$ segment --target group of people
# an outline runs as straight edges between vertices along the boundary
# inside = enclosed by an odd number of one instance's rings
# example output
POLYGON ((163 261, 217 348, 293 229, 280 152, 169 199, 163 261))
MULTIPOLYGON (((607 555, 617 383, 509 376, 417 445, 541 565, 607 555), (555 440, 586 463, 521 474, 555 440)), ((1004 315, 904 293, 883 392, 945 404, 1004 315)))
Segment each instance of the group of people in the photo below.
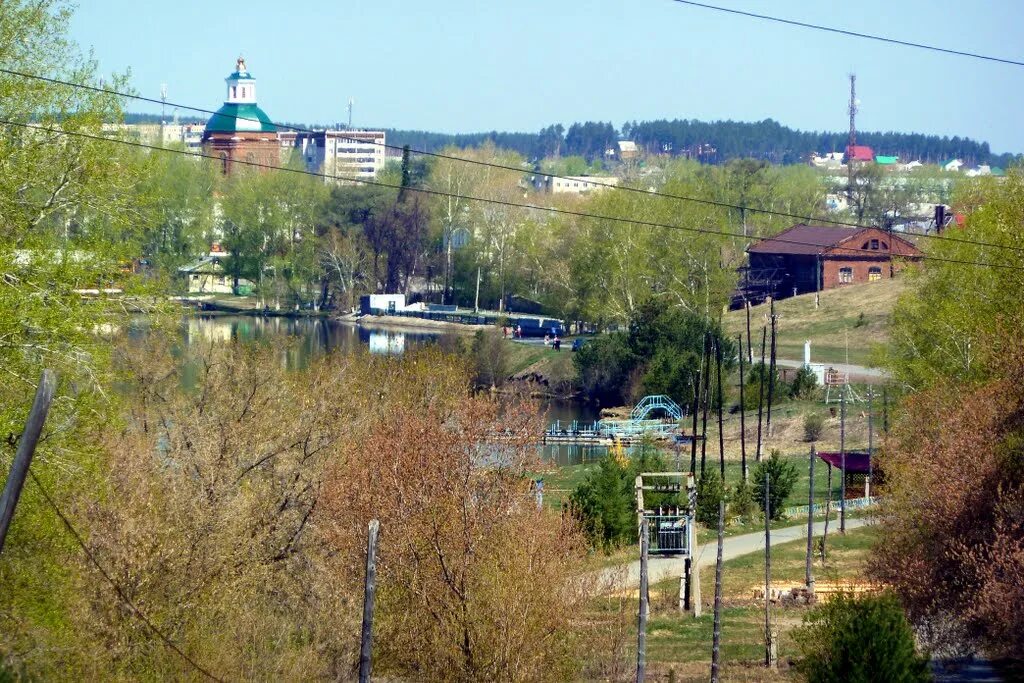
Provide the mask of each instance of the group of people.
MULTIPOLYGON (((545 333, 544 340, 544 346, 551 345, 556 351, 560 351, 561 341, 556 328, 552 328, 550 334, 545 333)), ((507 324, 502 326, 503 338, 508 339, 511 330, 514 339, 522 339, 522 327, 518 323, 514 328, 510 328, 507 324)))
MULTIPOLYGON (((517 324, 512 330, 513 337, 518 339, 522 339, 522 330, 521 326, 517 324)), ((508 325, 505 325, 502 327, 503 337, 507 339, 508 338, 510 329, 508 325)))
POLYGON ((561 340, 556 332, 552 338, 549 334, 545 334, 544 343, 546 345, 550 345, 557 351, 561 350, 560 349, 561 340))

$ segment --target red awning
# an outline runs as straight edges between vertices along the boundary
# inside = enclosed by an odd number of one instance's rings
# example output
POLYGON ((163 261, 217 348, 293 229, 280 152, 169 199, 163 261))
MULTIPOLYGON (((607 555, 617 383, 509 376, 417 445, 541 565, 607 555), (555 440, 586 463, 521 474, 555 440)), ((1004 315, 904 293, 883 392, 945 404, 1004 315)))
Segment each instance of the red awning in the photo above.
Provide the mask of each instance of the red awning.
MULTIPOLYGON (((866 474, 870 472, 869 455, 867 451, 846 451, 845 458, 845 465, 847 473, 862 473, 866 474)), ((824 461, 836 468, 842 468, 842 456, 840 452, 818 452, 818 456, 824 461)))

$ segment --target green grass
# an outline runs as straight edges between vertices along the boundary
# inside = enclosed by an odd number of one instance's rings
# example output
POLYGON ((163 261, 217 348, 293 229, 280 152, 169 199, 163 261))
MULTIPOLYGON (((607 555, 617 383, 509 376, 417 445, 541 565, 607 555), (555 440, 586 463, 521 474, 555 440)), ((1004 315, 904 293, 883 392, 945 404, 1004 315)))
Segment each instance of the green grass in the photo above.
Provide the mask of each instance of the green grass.
MULTIPOLYGON (((779 316, 777 350, 779 358, 802 360, 804 340, 812 341, 812 362, 847 363, 863 365, 871 364, 875 346, 888 342, 888 322, 898 297, 907 289, 904 279, 895 279, 820 292, 819 308, 814 307, 815 294, 808 294, 776 301, 776 312, 779 316)), ((722 323, 729 335, 746 334, 746 313, 742 310, 726 312, 722 323)), ((759 346, 761 329, 770 308, 766 303, 751 308, 751 327, 754 347, 759 346)))

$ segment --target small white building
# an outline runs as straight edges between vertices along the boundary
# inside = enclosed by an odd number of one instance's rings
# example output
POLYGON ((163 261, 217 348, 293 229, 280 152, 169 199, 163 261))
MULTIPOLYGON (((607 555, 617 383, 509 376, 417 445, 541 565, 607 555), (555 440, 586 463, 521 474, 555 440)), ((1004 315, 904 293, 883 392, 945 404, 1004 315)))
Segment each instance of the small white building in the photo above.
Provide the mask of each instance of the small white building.
POLYGON ((543 185, 545 191, 551 194, 581 194, 593 191, 601 191, 610 187, 615 187, 620 183, 619 178, 610 176, 572 176, 558 177, 546 176, 543 185))
MULTIPOLYGON (((178 273, 186 280, 187 293, 192 294, 234 294, 234 278, 224 269, 224 261, 229 255, 221 249, 218 244, 214 244, 210 252, 193 262, 178 269, 178 273)), ((254 285, 249 279, 239 278, 239 288, 251 289, 254 285)))

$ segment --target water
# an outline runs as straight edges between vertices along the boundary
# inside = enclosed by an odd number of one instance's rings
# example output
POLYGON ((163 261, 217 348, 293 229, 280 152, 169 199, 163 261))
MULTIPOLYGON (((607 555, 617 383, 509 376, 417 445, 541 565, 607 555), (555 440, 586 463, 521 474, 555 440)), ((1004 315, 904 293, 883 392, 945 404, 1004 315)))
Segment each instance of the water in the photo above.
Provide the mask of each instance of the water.
MULTIPOLYGON (((400 354, 406 350, 437 342, 442 333, 438 331, 404 330, 371 327, 321 318, 295 318, 248 316, 199 316, 185 318, 182 334, 186 344, 228 343, 235 341, 268 343, 288 338, 290 343, 282 346, 281 352, 287 367, 297 369, 307 367, 312 359, 328 353, 350 353, 359 348, 368 348, 371 353, 400 354)), ((542 401, 542 408, 546 410, 548 422, 589 424, 600 418, 599 409, 591 404, 575 401, 553 399, 542 401)), ((595 461, 607 454, 607 447, 564 444, 542 445, 542 459, 561 466, 595 461)))

